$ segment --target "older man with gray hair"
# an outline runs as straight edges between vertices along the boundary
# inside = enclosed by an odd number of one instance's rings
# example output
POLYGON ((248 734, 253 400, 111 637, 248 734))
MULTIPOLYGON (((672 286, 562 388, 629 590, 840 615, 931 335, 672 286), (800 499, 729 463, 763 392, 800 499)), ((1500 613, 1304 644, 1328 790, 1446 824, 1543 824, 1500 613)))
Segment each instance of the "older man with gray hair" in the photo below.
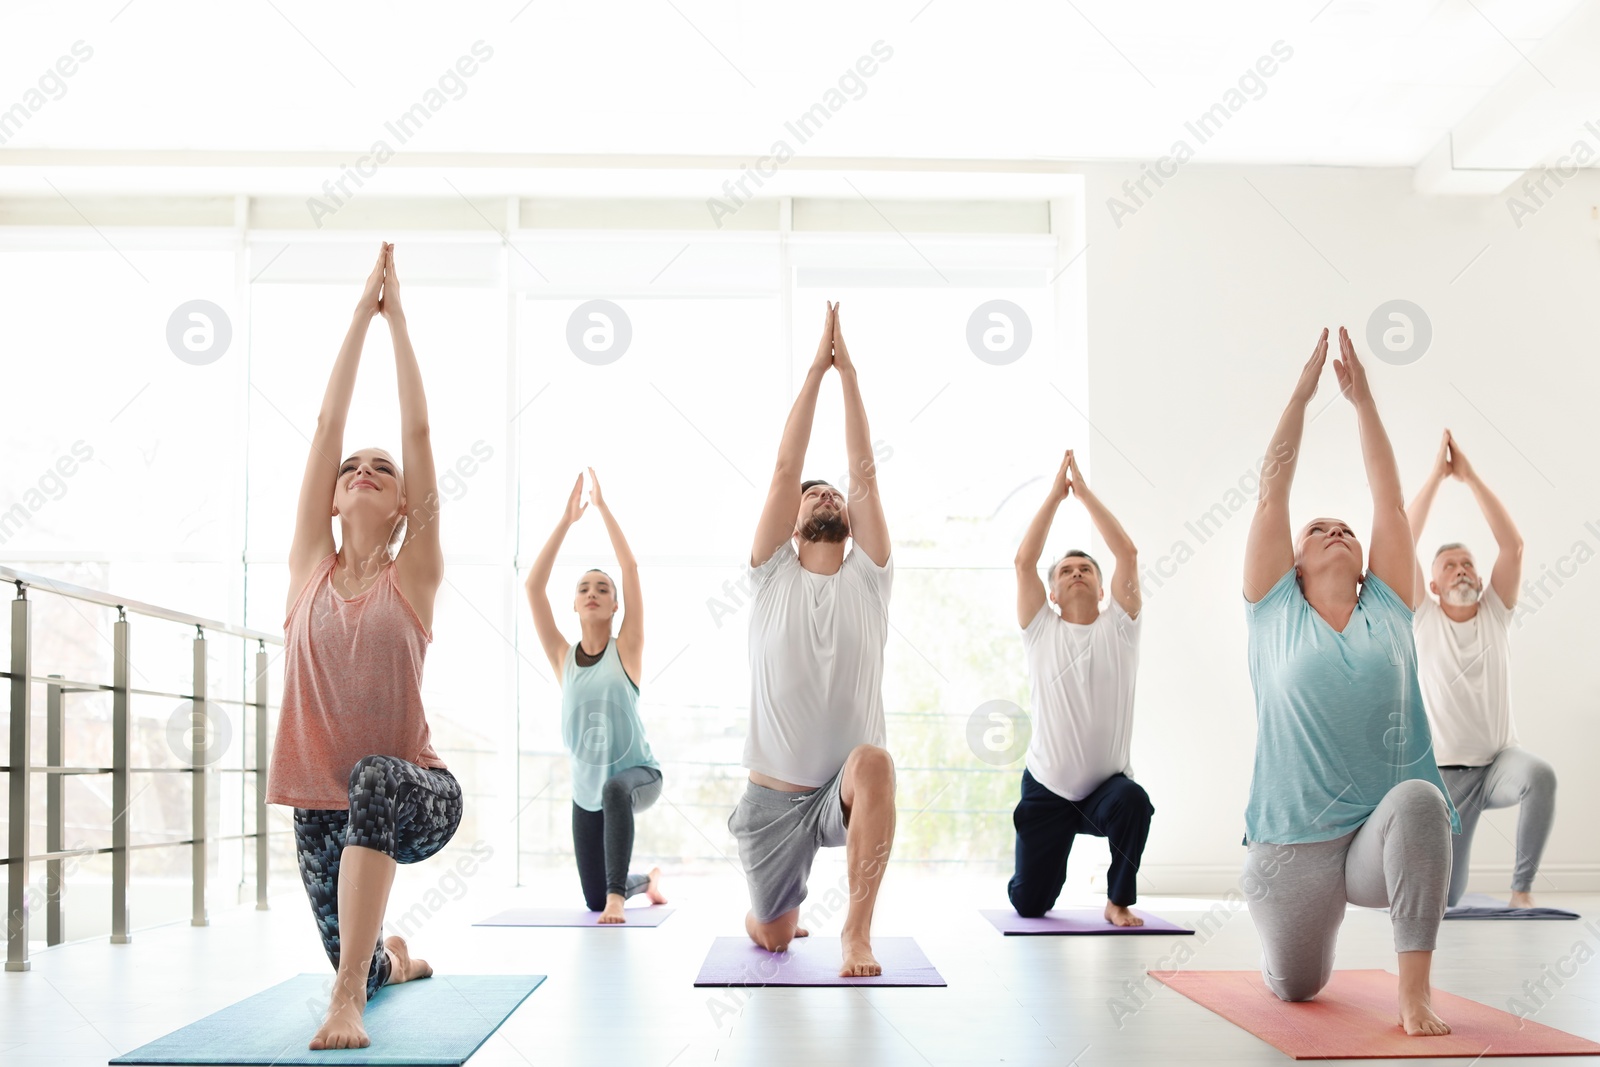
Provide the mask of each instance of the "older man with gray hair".
POLYGON ((1523 541, 1503 504, 1484 484, 1446 429, 1433 468, 1408 509, 1414 541, 1418 541, 1439 486, 1450 476, 1468 484, 1499 548, 1487 586, 1477 570, 1471 552, 1461 543, 1446 543, 1435 552, 1430 583, 1417 560, 1415 578, 1420 598, 1413 620, 1420 684, 1434 742, 1437 764, 1461 818, 1461 833, 1453 839, 1453 863, 1447 903, 1455 906, 1465 893, 1472 837, 1482 810, 1520 805, 1510 903, 1513 908, 1533 908, 1532 885, 1553 822, 1556 780, 1550 764, 1519 747, 1509 697, 1509 628, 1521 578, 1523 541))

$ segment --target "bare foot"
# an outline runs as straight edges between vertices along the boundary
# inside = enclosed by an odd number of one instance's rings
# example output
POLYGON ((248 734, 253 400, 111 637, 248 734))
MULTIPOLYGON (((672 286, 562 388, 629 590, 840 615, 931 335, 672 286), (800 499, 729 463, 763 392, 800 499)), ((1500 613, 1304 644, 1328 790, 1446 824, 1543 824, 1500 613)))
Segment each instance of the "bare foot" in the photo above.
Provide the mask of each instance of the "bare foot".
POLYGON ((605 907, 597 921, 601 924, 619 924, 626 923, 626 919, 623 913, 625 899, 621 894, 613 893, 608 893, 605 907))
POLYGON ((1108 923, 1124 927, 1136 927, 1144 925, 1144 920, 1125 907, 1108 901, 1104 913, 1104 917, 1108 923))
POLYGON ((844 977, 863 977, 878 976, 882 974, 882 968, 871 952, 869 940, 864 937, 847 936, 842 938, 843 960, 839 976, 844 977))
POLYGON ((1451 1033, 1451 1028, 1432 1011, 1426 995, 1419 1000, 1409 998, 1402 994, 1400 1005, 1400 1022, 1408 1036, 1437 1036, 1451 1033))
POLYGON ((1517 891, 1513 891, 1510 896, 1509 905, 1513 909, 1532 908, 1536 906, 1531 892, 1517 891))
POLYGON ((661 872, 659 867, 653 867, 649 873, 649 883, 645 893, 654 905, 663 905, 667 903, 667 899, 662 895, 659 888, 661 872))
POLYGON ((1399 976, 1397 993, 1401 1027, 1409 1036, 1435 1036, 1451 1033, 1451 1028, 1431 1010, 1431 982, 1429 977, 1433 953, 1430 949, 1398 952, 1399 976))
POLYGON ((433 972, 431 966, 423 959, 411 957, 406 943, 403 938, 395 935, 385 939, 384 944, 391 957, 390 975, 387 984, 396 984, 432 976, 433 972))
POLYGON ((368 1047, 371 1043, 362 1023, 362 1014, 365 1004, 365 989, 364 985, 353 994, 340 991, 336 986, 325 1020, 308 1045, 310 1050, 361 1048, 368 1047))

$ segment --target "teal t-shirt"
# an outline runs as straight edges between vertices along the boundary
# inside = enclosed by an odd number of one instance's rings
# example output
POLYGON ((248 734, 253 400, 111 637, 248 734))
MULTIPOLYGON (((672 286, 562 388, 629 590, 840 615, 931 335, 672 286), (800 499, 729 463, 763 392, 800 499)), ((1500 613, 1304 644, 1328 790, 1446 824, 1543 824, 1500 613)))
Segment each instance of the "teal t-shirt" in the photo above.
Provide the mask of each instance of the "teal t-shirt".
POLYGON ((606 780, 620 771, 639 766, 660 769, 645 738, 638 710, 639 690, 623 669, 614 640, 610 640, 597 661, 587 667, 576 664, 578 641, 571 645, 563 668, 562 703, 562 737, 569 752, 574 802, 585 811, 602 810, 602 788, 606 780))
MULTIPOLYGON (((1411 608, 1378 577, 1368 572, 1344 632, 1337 631, 1305 600, 1292 567, 1258 603, 1247 603, 1249 668, 1256 700, 1258 728, 1253 774, 1246 814, 1247 841, 1285 844, 1306 843, 1336 839, 1359 829, 1391 787, 1414 777, 1434 784, 1450 800, 1438 771, 1418 681, 1411 608)), ((1460 832, 1459 817, 1451 804, 1452 832, 1460 832)))

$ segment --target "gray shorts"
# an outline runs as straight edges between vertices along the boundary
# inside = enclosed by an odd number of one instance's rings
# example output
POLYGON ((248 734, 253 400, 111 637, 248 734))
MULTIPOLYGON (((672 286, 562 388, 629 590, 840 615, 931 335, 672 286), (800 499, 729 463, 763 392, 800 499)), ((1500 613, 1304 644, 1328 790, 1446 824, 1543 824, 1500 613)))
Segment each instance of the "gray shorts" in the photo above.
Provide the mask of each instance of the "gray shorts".
POLYGON ((838 847, 846 844, 846 829, 840 794, 842 770, 825 784, 811 791, 792 793, 779 791, 751 782, 728 819, 728 828, 737 841, 741 862, 747 878, 753 911, 758 922, 769 923, 802 903, 807 897, 807 883, 816 852, 823 847, 838 847))

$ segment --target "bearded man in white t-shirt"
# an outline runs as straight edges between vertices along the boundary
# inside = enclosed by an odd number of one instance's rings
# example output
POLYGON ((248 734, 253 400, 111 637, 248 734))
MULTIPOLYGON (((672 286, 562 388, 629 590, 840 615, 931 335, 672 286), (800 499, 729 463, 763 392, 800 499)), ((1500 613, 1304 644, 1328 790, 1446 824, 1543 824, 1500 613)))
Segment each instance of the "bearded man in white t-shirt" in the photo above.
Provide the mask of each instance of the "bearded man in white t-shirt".
POLYGON ((1447 543, 1435 552, 1430 583, 1418 558, 1415 574, 1418 590, 1425 588, 1434 595, 1421 597, 1413 621, 1420 684, 1441 776, 1460 815, 1461 831, 1453 840, 1453 860, 1448 903, 1455 906, 1465 893, 1472 836, 1482 810, 1520 805, 1510 903, 1513 908, 1533 908, 1532 884, 1553 822, 1556 780, 1550 764, 1519 747, 1509 697, 1509 628, 1521 578, 1523 541, 1503 504, 1482 481, 1446 429, 1431 473, 1408 508, 1414 540, 1419 540, 1437 489, 1451 476, 1469 485, 1498 545, 1498 552, 1487 587, 1478 572, 1471 552, 1462 543, 1447 543))
POLYGON ((820 847, 846 847, 849 899, 843 928, 841 977, 867 977, 883 973, 870 945, 871 918, 895 830, 894 765, 886 749, 881 686, 893 568, 867 420, 853 362, 840 334, 837 305, 830 304, 821 343, 785 426, 773 476, 752 547, 747 578, 754 588, 749 635, 751 679, 750 725, 743 758, 750 782, 729 820, 752 897, 745 928, 754 942, 772 952, 784 952, 792 938, 808 936, 798 923, 813 859, 820 847), (850 498, 824 481, 800 481, 822 378, 831 366, 839 375, 843 392, 850 498))
POLYGON ((1012 818, 1016 832, 1015 871, 1007 889, 1013 906, 1024 917, 1041 917, 1053 907, 1063 886, 1072 843, 1079 832, 1106 838, 1112 853, 1104 918, 1116 926, 1142 926, 1144 921, 1130 910, 1136 899, 1136 878, 1154 810, 1146 793, 1132 778, 1130 750, 1141 614, 1136 546, 1109 510, 1087 486, 1069 449, 1046 500, 1030 525, 1015 558, 1018 594, 1017 619, 1023 630, 1032 693, 1033 725, 1022 778, 1021 798, 1012 818), (1058 506, 1075 492, 1116 561, 1104 610, 1100 603, 1105 591, 1098 563, 1082 551, 1072 550, 1051 566, 1048 594, 1037 568, 1058 506))

